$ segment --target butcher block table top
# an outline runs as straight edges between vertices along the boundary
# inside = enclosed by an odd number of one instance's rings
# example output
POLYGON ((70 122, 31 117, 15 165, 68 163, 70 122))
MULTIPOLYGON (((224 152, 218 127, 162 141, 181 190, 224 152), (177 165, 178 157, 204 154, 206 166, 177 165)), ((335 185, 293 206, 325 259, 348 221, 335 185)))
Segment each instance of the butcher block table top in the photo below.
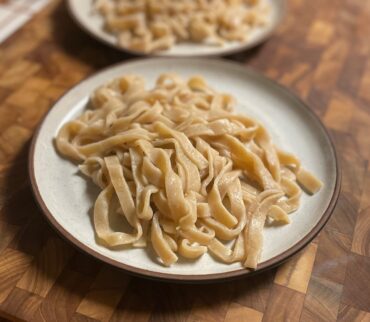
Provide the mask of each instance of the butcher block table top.
POLYGON ((52 321, 245 321, 251 322, 308 321, 370 321, 370 59, 370 1, 358 0, 291 0, 286 18, 276 34, 262 46, 249 52, 226 57, 252 67, 289 88, 309 104, 330 130, 335 142, 342 168, 342 189, 337 206, 330 220, 319 236, 300 253, 281 266, 258 275, 230 282, 206 285, 181 285, 157 282, 131 276, 96 260, 77 250, 64 240, 49 226, 33 198, 27 174, 27 157, 30 140, 38 123, 57 99, 75 84, 95 71, 129 57, 90 38, 73 23, 62 1, 54 1, 8 40, 0 45, 0 314, 5 320, 52 321))

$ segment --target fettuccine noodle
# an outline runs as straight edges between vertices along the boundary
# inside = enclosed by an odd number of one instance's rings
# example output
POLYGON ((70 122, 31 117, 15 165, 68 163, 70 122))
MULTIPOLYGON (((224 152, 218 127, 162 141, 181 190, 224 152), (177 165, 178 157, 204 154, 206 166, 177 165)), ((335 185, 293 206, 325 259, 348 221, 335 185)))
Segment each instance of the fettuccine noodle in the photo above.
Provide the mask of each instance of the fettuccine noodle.
POLYGON ((154 52, 171 48, 176 43, 187 41, 219 46, 223 45, 225 41, 234 41, 241 42, 246 41, 252 30, 264 26, 267 22, 270 8, 268 4, 258 0, 148 0, 96 0, 95 7, 104 19, 106 30, 117 37, 118 44, 125 48, 145 52, 154 52))
POLYGON ((233 112, 234 100, 231 95, 219 93, 210 88, 201 77, 193 77, 185 81, 174 74, 162 74, 157 80, 153 89, 146 89, 144 79, 138 76, 132 75, 116 79, 95 90, 91 98, 91 107, 76 119, 68 122, 61 128, 56 138, 57 149, 63 155, 78 162, 80 170, 102 189, 94 205, 94 225, 98 242, 108 247, 131 245, 135 247, 147 247, 151 244, 162 263, 169 266, 177 261, 179 256, 196 259, 208 251, 221 261, 227 263, 242 262, 245 267, 256 268, 261 255, 263 240, 263 231, 266 221, 286 224, 290 222, 289 213, 298 210, 302 187, 310 194, 316 193, 323 184, 303 167, 296 157, 275 147, 268 132, 261 124, 250 118, 233 112), (127 231, 115 231, 110 224, 111 216, 119 216, 121 221, 126 223, 127 231))

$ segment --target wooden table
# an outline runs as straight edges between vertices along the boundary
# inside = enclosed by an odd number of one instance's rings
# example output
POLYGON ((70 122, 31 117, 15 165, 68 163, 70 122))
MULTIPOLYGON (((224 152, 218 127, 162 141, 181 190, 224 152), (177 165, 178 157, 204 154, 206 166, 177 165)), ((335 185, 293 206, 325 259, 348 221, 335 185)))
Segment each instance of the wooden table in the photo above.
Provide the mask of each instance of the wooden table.
POLYGON ((226 283, 210 285, 184 285, 166 284, 132 277, 85 255, 60 238, 47 223, 33 199, 27 176, 27 154, 30 139, 37 124, 58 97, 84 77, 101 68, 128 58, 122 54, 99 43, 83 33, 70 19, 62 2, 55 1, 12 37, 0 46, 0 307, 1 315, 10 319, 41 321, 217 321, 370 321, 370 107, 370 1, 358 0, 290 0, 289 13, 280 29, 267 43, 252 51, 226 58, 242 62, 253 67, 291 89, 311 106, 329 128, 335 140, 343 171, 342 192, 334 214, 322 233, 300 254, 282 266, 257 276, 226 283))

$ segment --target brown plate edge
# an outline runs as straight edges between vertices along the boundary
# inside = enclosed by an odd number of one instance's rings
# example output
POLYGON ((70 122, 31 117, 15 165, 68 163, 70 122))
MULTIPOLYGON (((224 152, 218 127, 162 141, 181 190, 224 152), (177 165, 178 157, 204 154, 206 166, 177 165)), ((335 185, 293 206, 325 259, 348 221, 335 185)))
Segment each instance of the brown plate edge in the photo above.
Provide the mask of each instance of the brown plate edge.
POLYGON ((75 0, 67 0, 66 3, 67 9, 72 20, 84 31, 92 38, 112 48, 128 54, 145 58, 145 57, 172 58, 176 58, 215 57, 222 57, 235 54, 240 52, 249 50, 258 46, 262 44, 268 40, 275 32, 282 22, 287 14, 288 8, 288 4, 287 0, 282 0, 282 12, 280 16, 275 23, 269 32, 268 32, 262 37, 251 43, 247 43, 243 46, 225 51, 221 53, 215 53, 195 55, 178 55, 174 54, 168 55, 164 55, 160 53, 146 53, 129 49, 122 47, 103 38, 97 35, 84 25, 75 15, 72 9, 71 5, 71 1, 75 0))
MULTIPOLYGON (((28 156, 28 172, 32 190, 38 204, 48 221, 59 234, 74 246, 87 254, 115 267, 122 269, 131 274, 140 277, 144 277, 149 279, 180 283, 200 283, 221 282, 238 278, 245 276, 250 276, 265 271, 281 264, 296 254, 315 238, 324 227, 333 212, 339 196, 341 185, 341 173, 339 161, 333 140, 329 132, 320 119, 311 109, 307 104, 287 88, 251 68, 238 63, 220 59, 213 59, 210 61, 239 65, 249 72, 262 78, 267 81, 272 85, 283 91, 293 99, 299 102, 317 122, 322 129, 328 139, 334 156, 336 171, 336 179, 333 193, 329 203, 321 218, 308 234, 294 245, 282 253, 266 261, 259 264, 256 270, 249 270, 242 268, 234 271, 205 275, 193 275, 171 274, 156 272, 131 266, 109 258, 93 250, 81 242, 62 227, 55 219, 45 204, 37 187, 34 169, 34 151, 39 132, 46 117, 52 109, 49 110, 40 122, 33 136, 28 156)), ((76 84, 58 99, 53 105, 55 105, 67 95, 70 91, 81 83, 108 69, 142 60, 139 58, 129 59, 129 60, 108 66, 86 77, 76 84)), ((178 58, 158 57, 152 59, 168 59, 175 60, 178 58)), ((180 57, 177 59, 195 59, 191 57, 180 57)), ((194 58, 201 60, 203 58, 194 58)))

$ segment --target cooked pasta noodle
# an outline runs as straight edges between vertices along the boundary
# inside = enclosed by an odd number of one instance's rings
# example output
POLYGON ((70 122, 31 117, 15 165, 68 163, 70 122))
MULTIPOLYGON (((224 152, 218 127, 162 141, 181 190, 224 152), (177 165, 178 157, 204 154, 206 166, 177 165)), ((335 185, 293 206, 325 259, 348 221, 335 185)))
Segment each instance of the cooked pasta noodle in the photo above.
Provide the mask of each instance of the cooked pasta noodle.
POLYGON ((144 52, 153 52, 168 49, 176 43, 187 41, 219 46, 226 41, 235 41, 239 42, 246 41, 251 30, 264 26, 267 22, 270 5, 257 0, 139 0, 97 0, 94 5, 98 12, 103 16, 106 30, 116 36, 119 43, 122 47, 144 52))
POLYGON ((94 225, 98 241, 108 247, 131 245, 135 247, 149 247, 149 242, 163 264, 169 266, 177 261, 179 256, 193 259, 201 256, 208 251, 221 261, 227 263, 242 262, 245 267, 256 268, 261 256, 264 226, 267 220, 283 224, 290 223, 289 213, 298 209, 302 188, 309 193, 316 193, 323 184, 300 165, 300 161, 294 156, 275 147, 268 132, 260 123, 248 117, 233 112, 234 100, 232 96, 218 92, 209 87, 201 77, 196 76, 185 81, 174 74, 161 74, 151 90, 146 89, 144 79, 134 75, 126 76, 112 81, 95 90, 91 98, 91 107, 76 119, 68 122, 61 128, 56 138, 57 149, 63 155, 78 162, 80 170, 102 189, 94 205, 94 225), (121 217, 128 227, 127 231, 115 231, 110 225, 110 219, 113 215, 121 217))

